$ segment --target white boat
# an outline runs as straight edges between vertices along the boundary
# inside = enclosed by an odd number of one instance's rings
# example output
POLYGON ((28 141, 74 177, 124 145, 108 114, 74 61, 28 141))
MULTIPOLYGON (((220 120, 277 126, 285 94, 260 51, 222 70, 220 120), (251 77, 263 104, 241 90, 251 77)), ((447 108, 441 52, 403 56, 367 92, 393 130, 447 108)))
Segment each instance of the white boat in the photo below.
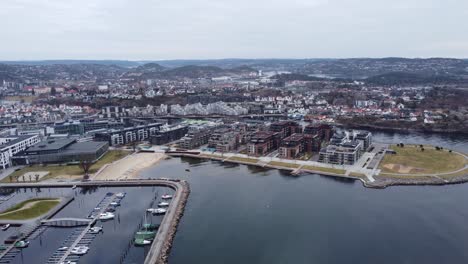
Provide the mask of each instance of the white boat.
POLYGON ((125 197, 126 193, 122 192, 119 193, 118 194, 117 192, 116 197, 121 198, 125 197))
POLYGON ((93 234, 97 234, 100 233, 103 229, 102 227, 96 226, 94 227, 93 227, 89 229, 89 233, 93 234))
POLYGON ((77 187, 78 186, 74 185, 73 184, 72 189, 76 189, 77 187))
POLYGON ((115 215, 113 213, 107 212, 105 213, 101 213, 98 217, 99 220, 107 220, 114 219, 115 215))
POLYGON ((77 264, 77 262, 71 261, 68 261, 64 262, 59 263, 61 264, 77 264))
POLYGON ((1 228, 3 231, 7 230, 10 226, 10 224, 6 224, 1 227, 1 228))
POLYGON ((163 196, 162 194, 162 199, 172 199, 173 196, 168 194, 164 194, 163 196))
POLYGON ((68 250, 68 247, 65 246, 63 247, 58 248, 58 251, 64 251, 68 250))
POLYGON ((165 207, 169 206, 169 203, 167 202, 162 202, 158 204, 158 207, 165 207))
POLYGON ((111 202, 110 205, 115 206, 120 206, 120 203, 116 202, 111 202))
POLYGON ((167 209, 163 208, 157 208, 156 210, 151 213, 156 214, 165 214, 167 211, 167 209))
POLYGON ((148 240, 143 240, 140 245, 148 245, 152 243, 152 241, 148 240))
POLYGON ((83 246, 79 246, 74 248, 70 251, 71 254, 76 255, 83 255, 87 253, 89 249, 89 247, 83 246))
POLYGON ((157 209, 155 208, 149 208, 145 211, 152 213, 157 209))

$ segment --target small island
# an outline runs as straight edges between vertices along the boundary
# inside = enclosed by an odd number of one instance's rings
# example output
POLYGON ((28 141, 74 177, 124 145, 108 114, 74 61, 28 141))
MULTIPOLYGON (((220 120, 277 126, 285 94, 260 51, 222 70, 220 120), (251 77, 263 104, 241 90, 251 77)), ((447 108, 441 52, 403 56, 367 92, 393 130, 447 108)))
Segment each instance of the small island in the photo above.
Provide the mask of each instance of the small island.
POLYGON ((27 220, 34 219, 41 216, 45 214, 55 207, 62 201, 58 198, 33 198, 35 199, 30 199, 19 203, 12 207, 0 213, 0 220, 27 220))

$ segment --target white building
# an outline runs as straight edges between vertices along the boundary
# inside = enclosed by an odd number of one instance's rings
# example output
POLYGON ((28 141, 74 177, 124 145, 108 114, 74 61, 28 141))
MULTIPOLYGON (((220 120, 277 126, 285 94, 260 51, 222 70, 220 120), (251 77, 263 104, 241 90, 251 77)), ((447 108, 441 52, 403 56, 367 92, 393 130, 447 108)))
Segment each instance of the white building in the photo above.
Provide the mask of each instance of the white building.
POLYGON ((16 154, 39 142, 39 135, 27 135, 23 136, 18 136, 0 137, 0 166, 4 169, 11 165, 11 157, 16 154))

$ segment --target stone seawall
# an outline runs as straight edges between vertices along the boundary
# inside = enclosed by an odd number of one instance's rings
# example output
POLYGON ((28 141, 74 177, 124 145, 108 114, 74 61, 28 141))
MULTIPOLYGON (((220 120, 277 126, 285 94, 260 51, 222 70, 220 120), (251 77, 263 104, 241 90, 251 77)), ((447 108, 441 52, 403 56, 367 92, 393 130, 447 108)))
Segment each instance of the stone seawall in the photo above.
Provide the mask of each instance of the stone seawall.
POLYGON ((184 185, 181 195, 180 200, 176 208, 175 214, 172 220, 168 231, 167 236, 161 250, 159 257, 156 261, 156 264, 164 264, 168 263, 169 256, 177 230, 178 225, 184 213, 186 202, 187 204, 189 193, 190 195, 190 190, 189 186, 187 182, 181 182, 182 185, 184 185))

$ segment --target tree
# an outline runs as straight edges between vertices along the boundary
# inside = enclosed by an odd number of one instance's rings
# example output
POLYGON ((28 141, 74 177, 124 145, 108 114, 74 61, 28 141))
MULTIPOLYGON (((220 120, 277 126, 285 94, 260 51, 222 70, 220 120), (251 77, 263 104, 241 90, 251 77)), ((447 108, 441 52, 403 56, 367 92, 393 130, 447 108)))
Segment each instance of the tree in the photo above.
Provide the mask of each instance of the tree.
POLYGON ((93 162, 88 160, 81 160, 79 164, 79 166, 83 171, 84 173, 83 180, 88 180, 89 178, 89 174, 88 174, 90 169, 93 164, 93 162))
POLYGON ((56 95, 56 88, 54 87, 52 87, 50 93, 52 96, 56 95))
POLYGON ((421 148, 421 151, 424 152, 424 148, 421 148))

